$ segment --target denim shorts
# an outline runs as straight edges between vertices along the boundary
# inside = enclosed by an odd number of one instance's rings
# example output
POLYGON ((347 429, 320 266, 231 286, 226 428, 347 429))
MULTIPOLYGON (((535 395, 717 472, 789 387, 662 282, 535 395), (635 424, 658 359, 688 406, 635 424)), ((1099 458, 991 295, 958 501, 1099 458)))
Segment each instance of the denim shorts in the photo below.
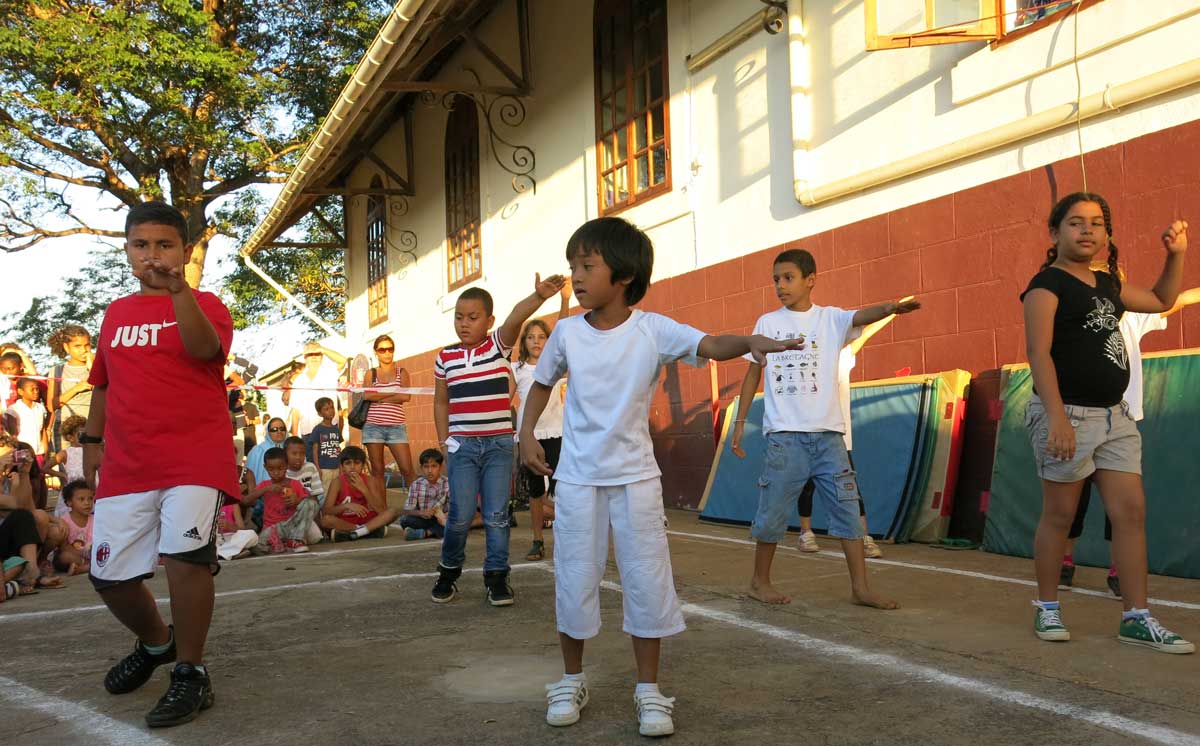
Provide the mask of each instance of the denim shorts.
POLYGON ((363 435, 362 442, 366 444, 377 443, 386 444, 401 443, 405 444, 409 442, 406 424, 390 425, 382 425, 370 423, 366 423, 362 431, 363 435))
POLYGON ((759 480, 759 503, 751 528, 752 537, 763 543, 778 543, 785 535, 790 518, 796 514, 796 498, 810 478, 815 483, 815 497, 823 501, 829 517, 828 536, 846 539, 860 539, 863 533, 859 512, 859 492, 855 473, 849 461, 842 432, 818 432, 773 432, 768 434, 763 472, 759 480))
POLYGON ((1044 480, 1061 483, 1075 482, 1086 478, 1097 470, 1105 470, 1141 474, 1141 436, 1125 402, 1112 407, 1092 407, 1065 405, 1065 411, 1075 434, 1075 458, 1064 460, 1050 456, 1047 450, 1049 427, 1049 417, 1040 399, 1033 395, 1026 410, 1026 423, 1034 453, 1038 476, 1044 480))

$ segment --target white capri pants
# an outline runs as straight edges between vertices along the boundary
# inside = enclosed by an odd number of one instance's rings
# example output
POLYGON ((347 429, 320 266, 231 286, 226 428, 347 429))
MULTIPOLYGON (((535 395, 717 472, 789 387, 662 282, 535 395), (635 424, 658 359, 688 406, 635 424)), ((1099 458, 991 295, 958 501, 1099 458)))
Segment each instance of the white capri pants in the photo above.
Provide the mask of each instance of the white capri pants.
POLYGON ((669 553, 660 479, 656 477, 631 484, 610 486, 589 486, 558 482, 553 529, 557 627, 559 631, 575 639, 587 639, 597 636, 601 626, 599 598, 600 586, 607 564, 609 530, 611 525, 617 564, 623 587, 624 632, 637 637, 661 638, 682 632, 686 627, 675 587, 669 553))

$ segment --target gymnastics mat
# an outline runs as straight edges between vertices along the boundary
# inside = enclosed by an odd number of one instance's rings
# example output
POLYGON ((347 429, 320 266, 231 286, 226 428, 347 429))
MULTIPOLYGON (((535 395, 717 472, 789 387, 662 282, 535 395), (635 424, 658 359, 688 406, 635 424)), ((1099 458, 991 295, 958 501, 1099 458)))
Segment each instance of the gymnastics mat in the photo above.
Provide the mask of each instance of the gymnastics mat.
MULTIPOLYGON (((1200 483, 1200 461, 1190 452, 1200 436, 1200 348, 1162 353, 1147 353, 1143 358, 1144 420, 1138 425, 1143 437, 1143 482, 1146 496, 1148 559, 1151 573, 1200 579, 1200 502, 1196 498, 1196 485, 1200 483)), ((990 552, 1032 558, 1033 540, 1041 509, 1041 487, 1035 469, 1033 453, 1024 423, 1025 410, 1033 390, 1028 366, 1004 366, 1001 383, 1003 411, 998 429, 990 498, 986 513, 983 549, 990 552)), ((1108 544, 1103 539, 1104 518, 1100 493, 1095 489, 1082 536, 1075 550, 1076 563, 1107 567, 1110 555, 1108 544)))
MULTIPOLYGON (((868 532, 877 537, 888 538, 894 535, 908 499, 920 485, 915 477, 925 456, 932 384, 922 376, 879 383, 854 384, 851 390, 851 415, 855 430, 854 460, 860 489, 865 497, 868 517, 868 532)), ((736 399, 727 408, 717 453, 700 506, 702 520, 747 525, 752 521, 757 505, 765 441, 762 432, 763 402, 761 393, 755 397, 747 417, 742 444, 747 456, 742 460, 733 455, 729 436, 737 405, 736 399)), ((824 532, 828 529, 828 515, 820 500, 814 502, 813 526, 815 531, 824 532)), ((794 531, 799 529, 799 514, 794 512, 788 527, 794 531)))

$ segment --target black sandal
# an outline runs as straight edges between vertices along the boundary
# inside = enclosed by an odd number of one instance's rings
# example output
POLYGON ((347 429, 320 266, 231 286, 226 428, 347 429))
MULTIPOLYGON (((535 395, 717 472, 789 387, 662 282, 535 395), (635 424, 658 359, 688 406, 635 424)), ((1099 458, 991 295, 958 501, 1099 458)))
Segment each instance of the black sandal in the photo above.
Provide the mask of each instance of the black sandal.
POLYGON ((544 559, 544 542, 536 539, 533 543, 532 547, 526 556, 526 560, 531 561, 539 561, 544 559))

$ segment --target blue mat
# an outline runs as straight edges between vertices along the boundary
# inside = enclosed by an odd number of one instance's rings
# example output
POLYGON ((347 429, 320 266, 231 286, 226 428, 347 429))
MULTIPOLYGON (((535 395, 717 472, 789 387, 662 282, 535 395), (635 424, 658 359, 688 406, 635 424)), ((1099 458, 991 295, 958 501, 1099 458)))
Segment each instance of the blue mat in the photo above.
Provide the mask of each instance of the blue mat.
MULTIPOLYGON (((927 439, 925 425, 930 387, 929 383, 900 383, 877 386, 857 386, 851 389, 851 415, 854 426, 854 458, 860 489, 866 501, 869 533, 877 537, 892 536, 902 522, 908 494, 913 490, 927 439)), ((701 505, 701 519, 715 522, 748 525, 753 519, 758 503, 758 480, 761 472, 766 443, 761 428, 764 406, 761 394, 756 396, 747 416, 742 445, 747 454, 744 460, 732 454, 729 436, 737 405, 736 399, 728 408, 718 454, 701 505)), ((828 529, 828 514, 820 500, 814 499, 813 531, 824 532, 828 529)), ((790 530, 799 531, 798 510, 789 522, 790 530)))

